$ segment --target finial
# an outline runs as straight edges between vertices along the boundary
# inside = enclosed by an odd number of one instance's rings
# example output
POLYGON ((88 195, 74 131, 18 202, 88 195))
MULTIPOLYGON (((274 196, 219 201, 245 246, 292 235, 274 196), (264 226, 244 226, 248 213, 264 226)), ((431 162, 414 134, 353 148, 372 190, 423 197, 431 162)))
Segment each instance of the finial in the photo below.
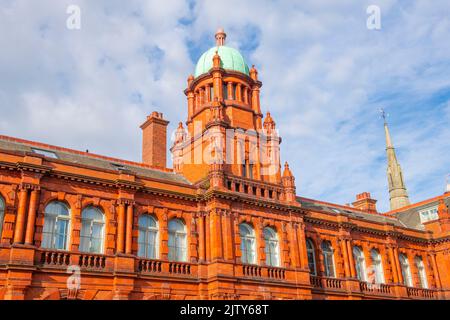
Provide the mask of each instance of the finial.
POLYGON ((286 161, 284 165, 284 168, 283 177, 291 177, 293 176, 291 171, 290 170, 288 162, 286 161))
POLYGON ((384 122, 384 124, 387 124, 386 118, 390 115, 388 114, 387 114, 383 108, 380 108, 381 117, 383 118, 384 122))
POLYGON ((178 129, 183 129, 183 123, 181 122, 179 122, 178 129))
POLYGON ((218 28, 215 35, 216 43, 217 46, 223 46, 225 45, 226 33, 225 33, 223 28, 218 28))

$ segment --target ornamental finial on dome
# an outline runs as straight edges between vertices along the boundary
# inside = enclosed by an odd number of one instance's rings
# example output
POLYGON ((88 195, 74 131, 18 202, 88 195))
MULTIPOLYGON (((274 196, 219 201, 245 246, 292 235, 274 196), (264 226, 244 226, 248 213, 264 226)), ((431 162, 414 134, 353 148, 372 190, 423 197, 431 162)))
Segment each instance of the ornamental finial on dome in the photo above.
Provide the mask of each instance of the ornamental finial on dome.
POLYGON ((225 45, 226 33, 225 33, 223 28, 218 28, 215 35, 216 43, 217 46, 223 46, 225 45))

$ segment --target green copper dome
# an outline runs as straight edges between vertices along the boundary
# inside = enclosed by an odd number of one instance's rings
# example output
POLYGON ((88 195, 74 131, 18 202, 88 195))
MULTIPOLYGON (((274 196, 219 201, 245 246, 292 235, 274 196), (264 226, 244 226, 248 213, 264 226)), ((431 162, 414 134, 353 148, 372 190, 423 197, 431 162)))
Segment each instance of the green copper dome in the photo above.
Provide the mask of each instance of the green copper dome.
POLYGON ((226 70, 230 70, 240 72, 249 75, 249 69, 242 55, 236 49, 221 45, 222 46, 216 46, 211 48, 202 54, 198 61, 196 66, 195 71, 194 77, 197 77, 208 72, 213 66, 213 57, 217 50, 221 60, 221 67, 226 70))

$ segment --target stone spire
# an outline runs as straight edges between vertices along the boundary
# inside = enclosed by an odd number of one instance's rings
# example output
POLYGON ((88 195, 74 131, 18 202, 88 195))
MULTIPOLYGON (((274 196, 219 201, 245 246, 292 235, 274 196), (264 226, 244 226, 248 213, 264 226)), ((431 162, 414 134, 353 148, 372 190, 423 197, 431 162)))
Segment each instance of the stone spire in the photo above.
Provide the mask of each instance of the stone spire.
POLYGON ((387 123, 386 121, 384 111, 383 113, 385 134, 386 140, 386 149, 388 165, 387 168, 387 175, 389 188, 390 200, 390 209, 393 210, 406 206, 410 204, 406 187, 404 183, 402 170, 399 163, 398 163, 387 123))

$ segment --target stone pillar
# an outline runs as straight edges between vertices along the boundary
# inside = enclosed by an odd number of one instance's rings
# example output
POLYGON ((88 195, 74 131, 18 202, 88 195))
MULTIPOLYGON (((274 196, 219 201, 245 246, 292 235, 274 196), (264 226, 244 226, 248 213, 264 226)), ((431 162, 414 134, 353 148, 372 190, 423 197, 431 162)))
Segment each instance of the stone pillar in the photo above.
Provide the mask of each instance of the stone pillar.
POLYGON ((353 257, 353 254, 351 240, 346 240, 347 246, 347 251, 349 260, 350 268, 350 273, 352 278, 356 278, 356 274, 355 265, 353 257))
POLYGON ((218 259, 222 259, 223 257, 222 242, 222 232, 221 219, 221 215, 220 211, 216 209, 217 210, 211 210, 209 214, 211 215, 210 224, 211 246, 212 257, 210 258, 213 260, 218 259))
POLYGON ((244 87, 243 92, 243 100, 245 104, 248 104, 249 103, 248 94, 248 88, 246 87, 244 87))
POLYGON ((403 273, 402 275, 401 269, 402 271, 399 261, 399 257, 398 250, 395 246, 393 249, 394 255, 395 267, 396 267, 398 279, 399 283, 404 284, 403 273))
POLYGON ((232 239, 230 215, 231 214, 227 211, 223 211, 221 216, 222 232, 222 237, 223 247, 224 251, 223 256, 225 260, 231 260, 233 259, 232 248, 233 244, 232 239))
POLYGON ((15 225, 14 239, 14 243, 23 243, 24 234, 25 220, 27 204, 28 196, 28 190, 23 186, 22 186, 19 192, 19 204, 17 212, 16 220, 15 225))
POLYGON ((394 255, 394 251, 392 247, 390 246, 389 245, 388 250, 392 273, 392 275, 394 283, 399 283, 399 279, 398 272, 396 264, 396 260, 394 255))
POLYGON ((289 233, 290 237, 291 247, 290 253, 292 266, 295 268, 302 268, 300 254, 300 250, 301 242, 298 238, 297 232, 297 228, 296 223, 291 221, 288 225, 289 227, 290 232, 289 233))
POLYGON ((344 271, 346 279, 351 277, 351 273, 350 266, 348 249, 346 244, 346 240, 344 238, 340 238, 342 239, 339 239, 343 256, 344 263, 344 271))
POLYGON ((187 95, 188 103, 188 119, 190 120, 193 115, 195 112, 194 94, 192 91, 189 91, 187 95))
POLYGON ((206 261, 211 261, 212 250, 211 249, 211 231, 211 218, 210 213, 207 213, 205 217, 205 224, 206 228, 205 229, 205 241, 206 247, 205 245, 206 257, 206 261))
POLYGON ((119 204, 118 214, 117 235, 117 243, 116 247, 117 253, 124 253, 124 245, 125 225, 125 205, 122 201, 119 204))
POLYGON ((30 203, 28 212, 27 229, 26 227, 25 243, 31 245, 33 245, 34 234, 36 217, 36 213, 39 202, 39 191, 37 187, 31 191, 30 203))
POLYGON ((198 220, 198 238, 199 244, 198 242, 199 248, 199 262, 203 262, 206 260, 205 249, 205 218, 203 213, 199 213, 198 220))
POLYGON ((231 81, 227 83, 228 99, 229 100, 234 100, 235 96, 233 93, 233 84, 231 81))
POLYGON ((440 278, 439 271, 436 260, 436 255, 435 253, 431 253, 430 255, 432 263, 434 277, 435 277, 436 286, 439 288, 442 288, 442 283, 440 278))
POLYGON ((306 243, 305 226, 303 222, 301 222, 297 224, 297 237, 299 248, 299 252, 300 264, 301 268, 305 268, 309 270, 308 258, 307 256, 306 243))
POLYGON ((131 254, 132 252, 132 240, 133 220, 133 205, 134 204, 130 203, 127 205, 126 220, 126 254, 131 254))
POLYGON ((211 91, 210 87, 211 88, 209 84, 206 84, 205 89, 205 99, 207 103, 211 102, 211 91))
POLYGON ((236 86, 236 97, 235 99, 240 102, 242 102, 242 94, 241 90, 242 86, 239 82, 236 86))

